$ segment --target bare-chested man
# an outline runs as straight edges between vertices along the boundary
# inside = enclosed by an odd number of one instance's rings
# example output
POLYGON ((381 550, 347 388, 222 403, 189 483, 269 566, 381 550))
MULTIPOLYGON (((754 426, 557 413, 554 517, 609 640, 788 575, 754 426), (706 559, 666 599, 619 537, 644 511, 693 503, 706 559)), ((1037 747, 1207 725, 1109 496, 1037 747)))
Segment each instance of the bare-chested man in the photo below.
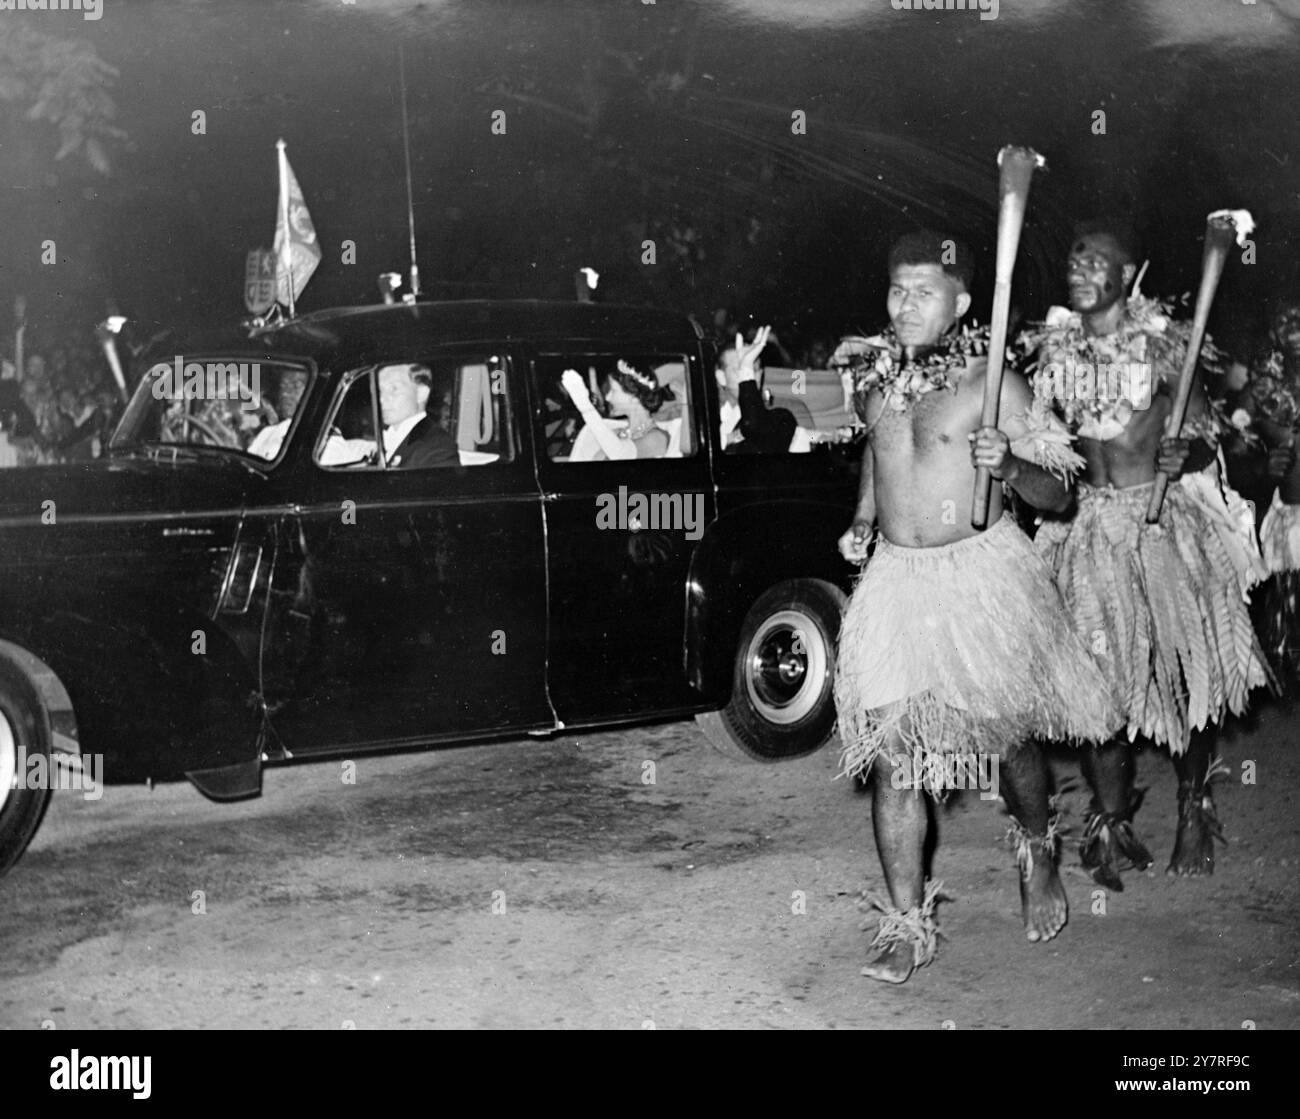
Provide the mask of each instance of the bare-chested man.
POLYGON ((1076 429, 1087 468, 1077 488, 1078 510, 1072 521, 1044 523, 1034 542, 1055 572, 1079 636, 1089 646, 1120 700, 1128 727, 1115 741, 1085 750, 1083 769, 1094 796, 1083 834, 1082 857, 1099 883, 1120 891, 1122 868, 1148 866, 1153 858, 1133 832, 1131 821, 1142 797, 1133 787, 1135 739, 1169 748, 1179 780, 1179 821, 1169 874, 1212 874, 1218 825, 1209 784, 1216 731, 1226 710, 1242 713, 1250 690, 1267 682, 1268 674, 1247 613, 1248 590, 1262 573, 1248 531, 1237 517, 1240 499, 1213 470, 1216 438, 1199 385, 1192 397, 1181 439, 1165 438, 1165 430, 1190 332, 1153 299, 1125 296, 1135 277, 1137 256, 1133 235, 1123 225, 1093 223, 1079 228, 1068 261, 1070 309, 1054 308, 1034 340, 1039 345, 1035 392, 1052 396, 1076 429), (1157 469, 1180 481, 1169 484, 1158 525, 1146 525, 1145 516, 1157 469))
POLYGON ((1263 646, 1278 676, 1292 693, 1300 686, 1300 463, 1295 448, 1300 429, 1300 297, 1292 296, 1279 300, 1271 316, 1270 349, 1253 363, 1240 403, 1250 420, 1247 429, 1259 436, 1260 464, 1268 481, 1275 489, 1261 528, 1262 555, 1271 577, 1263 588, 1259 616, 1263 646))
POLYGON ((848 606, 841 630, 835 689, 845 773, 873 778, 873 827, 889 895, 864 975, 898 984, 933 957, 937 927, 932 914, 939 884, 924 888, 923 856, 928 814, 919 790, 942 791, 943 783, 924 780, 955 755, 998 757, 1001 792, 1016 823, 1024 923, 1029 941, 1049 941, 1067 922, 1067 899, 1055 869, 1055 833, 1050 825, 1046 765, 1033 736, 1104 739, 1119 723, 1106 683, 1071 629, 1049 571, 1010 516, 1003 516, 1001 491, 994 487, 986 532, 971 528, 970 513, 975 465, 981 465, 1035 506, 1062 510, 1070 500, 1067 485, 1027 455, 1062 469, 1064 461, 1043 452, 1054 444, 1031 431, 1024 418, 1032 397, 1024 379, 1008 370, 1001 390, 1002 429, 980 427, 986 365, 986 335, 956 329, 970 302, 971 259, 965 247, 935 234, 919 233, 902 238, 890 252, 889 330, 878 339, 860 340, 855 396, 868 431, 855 521, 839 542, 849 561, 864 562, 873 525, 882 536, 848 606))

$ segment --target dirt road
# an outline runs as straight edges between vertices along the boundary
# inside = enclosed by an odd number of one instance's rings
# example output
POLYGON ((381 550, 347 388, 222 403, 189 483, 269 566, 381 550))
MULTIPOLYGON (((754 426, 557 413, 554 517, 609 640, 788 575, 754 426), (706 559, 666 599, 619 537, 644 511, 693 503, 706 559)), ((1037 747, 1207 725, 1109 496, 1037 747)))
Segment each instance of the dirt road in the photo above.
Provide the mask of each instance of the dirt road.
MULTIPOLYGON (((883 890, 871 837, 868 799, 834 775, 834 750, 782 766, 739 765, 713 753, 691 722, 356 762, 354 785, 337 762, 269 770, 262 799, 225 807, 207 802, 186 785, 108 790, 96 803, 58 793, 34 846, 0 886, 0 1026, 11 1028, 217 1027, 390 1028, 396 1027, 1093 1028, 1294 1028, 1300 1024, 1299 714, 1274 707, 1226 738, 1223 753, 1235 776, 1217 794, 1229 841, 1212 880, 1174 881, 1159 873, 1173 842, 1175 784, 1166 758, 1143 754, 1140 779, 1152 788, 1138 823, 1161 861, 1119 894, 1097 894, 1069 848, 1065 862, 1072 917, 1062 936, 1046 946, 1024 942, 1011 856, 998 844, 1005 825, 997 805, 960 793, 941 814, 934 870, 953 898, 939 910, 946 936, 937 962, 897 989, 858 976, 867 949, 858 896, 883 890), (1242 784, 1243 762, 1255 762, 1255 784, 1242 784)), ((1077 827, 1084 799, 1068 797, 1077 827)))

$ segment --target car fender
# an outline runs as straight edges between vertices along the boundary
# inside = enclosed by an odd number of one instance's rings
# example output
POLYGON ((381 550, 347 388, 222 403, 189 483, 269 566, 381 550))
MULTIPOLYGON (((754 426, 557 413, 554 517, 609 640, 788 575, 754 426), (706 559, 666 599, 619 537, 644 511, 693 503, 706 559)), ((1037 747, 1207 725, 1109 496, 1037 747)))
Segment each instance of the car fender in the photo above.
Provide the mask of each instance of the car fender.
POLYGON ((80 746, 75 714, 72 701, 61 681, 51 667, 25 648, 10 641, 0 639, 0 659, 30 684, 46 714, 49 726, 51 746, 54 751, 72 755, 80 755, 80 746))
POLYGON ((796 578, 819 579, 848 591, 854 571, 838 553, 837 540, 843 530, 845 511, 841 503, 802 500, 776 500, 747 504, 726 513, 710 525, 694 555, 687 587, 685 667, 689 683, 711 701, 726 702, 730 694, 735 648, 746 613, 759 596, 777 583, 796 578))
POLYGON ((81 755, 101 755, 104 778, 108 783, 174 779, 194 773, 233 770, 244 775, 233 784, 217 775, 207 781, 225 798, 257 792, 249 766, 259 760, 266 716, 254 672, 229 636, 208 616, 181 605, 154 603, 149 611, 115 599, 111 616, 89 611, 87 603, 71 604, 14 627, 0 641, 0 652, 20 667, 45 699, 56 729, 55 711, 70 712, 81 755))

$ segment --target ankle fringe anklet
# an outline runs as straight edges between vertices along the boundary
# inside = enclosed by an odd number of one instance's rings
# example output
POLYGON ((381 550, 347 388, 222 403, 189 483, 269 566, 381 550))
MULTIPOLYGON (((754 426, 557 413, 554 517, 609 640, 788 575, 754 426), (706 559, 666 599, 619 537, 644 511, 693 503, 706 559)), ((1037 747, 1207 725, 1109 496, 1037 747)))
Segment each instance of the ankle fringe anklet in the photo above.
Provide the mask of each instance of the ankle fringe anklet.
POLYGON ((1014 851, 1018 870, 1022 878, 1027 880, 1033 871, 1035 849, 1050 862, 1055 863, 1060 839, 1068 830, 1061 825, 1061 813, 1055 810, 1048 820, 1045 832, 1037 836, 1027 830, 1016 817, 1011 816, 1004 840, 1014 851))
POLYGON ((1110 813, 1103 811, 1099 800, 1094 796, 1088 813, 1080 842, 1080 856, 1084 867, 1095 871, 1094 878, 1099 881, 1106 879, 1115 888, 1119 870, 1134 868, 1142 870, 1152 864, 1152 855, 1135 835, 1131 822, 1145 796, 1146 788, 1132 788, 1130 792, 1127 806, 1121 811, 1110 813))
POLYGON ((1200 816, 1201 821, 1213 837, 1226 845, 1228 841, 1223 834, 1222 825, 1218 818, 1212 794, 1212 784, 1218 779, 1232 777, 1232 770, 1217 756, 1212 758, 1202 783, 1199 788, 1192 783, 1180 783, 1178 791, 1179 814, 1180 826, 1183 819, 1195 814, 1200 816))
MULTIPOLYGON (((869 948, 885 950, 896 944, 911 944, 914 968, 924 966, 933 960, 937 952, 937 939, 941 934, 933 914, 943 886, 942 881, 932 881, 926 886, 921 904, 906 911, 901 911, 885 903, 878 897, 867 895, 868 908, 879 910, 881 914, 877 932, 869 948)), ((870 927, 869 920, 862 925, 863 930, 870 927)))

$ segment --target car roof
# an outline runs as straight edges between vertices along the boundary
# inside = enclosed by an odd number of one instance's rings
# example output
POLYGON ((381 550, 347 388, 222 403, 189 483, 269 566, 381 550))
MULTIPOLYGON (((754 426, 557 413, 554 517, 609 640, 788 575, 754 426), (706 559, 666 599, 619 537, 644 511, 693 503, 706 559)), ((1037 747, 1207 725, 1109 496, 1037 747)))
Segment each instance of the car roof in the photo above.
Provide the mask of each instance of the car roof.
POLYGON ((605 343, 625 337, 633 346, 661 346, 677 351, 694 350, 703 336, 697 325, 684 314, 645 306, 533 300, 460 300, 332 308, 303 315, 281 325, 251 334, 246 330, 210 331, 187 340, 184 351, 189 354, 223 354, 267 360, 274 356, 311 358, 321 364, 339 364, 349 367, 421 347, 462 342, 530 340, 542 344, 564 340, 590 340, 605 343))

